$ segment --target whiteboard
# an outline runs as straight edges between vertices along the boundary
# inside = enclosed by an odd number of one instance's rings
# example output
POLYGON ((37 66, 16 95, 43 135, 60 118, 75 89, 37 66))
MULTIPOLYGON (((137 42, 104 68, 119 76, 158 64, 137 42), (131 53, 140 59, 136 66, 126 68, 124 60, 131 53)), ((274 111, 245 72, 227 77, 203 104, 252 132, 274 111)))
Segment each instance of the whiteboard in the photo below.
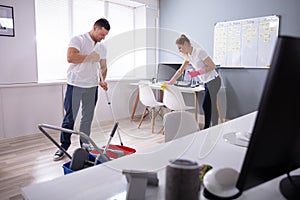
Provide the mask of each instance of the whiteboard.
POLYGON ((271 16, 262 17, 247 19, 223 22, 219 22, 215 24, 214 31, 214 62, 222 67, 252 67, 256 68, 269 67, 276 42, 278 36, 279 28, 279 16, 275 15, 271 16))

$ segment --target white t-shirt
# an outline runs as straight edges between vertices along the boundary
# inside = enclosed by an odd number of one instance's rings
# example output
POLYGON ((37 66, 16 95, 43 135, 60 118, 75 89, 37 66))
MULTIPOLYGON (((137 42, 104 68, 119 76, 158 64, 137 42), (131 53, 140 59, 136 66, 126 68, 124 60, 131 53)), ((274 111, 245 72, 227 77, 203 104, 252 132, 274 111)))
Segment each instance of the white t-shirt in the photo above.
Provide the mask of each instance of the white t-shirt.
MULTIPOLYGON (((85 63, 75 64, 71 63, 68 69, 67 74, 67 82, 68 84, 84 88, 88 88, 98 86, 99 84, 99 73, 100 63, 98 62, 83 62, 85 63)), ((77 49, 80 53, 88 55, 89 54, 94 51, 98 53, 100 55, 100 59, 106 59, 106 55, 107 51, 105 46, 99 42, 95 44, 95 43, 90 36, 89 33, 84 33, 86 34, 79 35, 72 38, 70 42, 68 47, 72 47, 77 49)))
MULTIPOLYGON (((193 47, 192 53, 187 55, 188 56, 184 58, 196 69, 194 70, 205 69, 206 66, 204 62, 203 62, 208 56, 207 52, 203 49, 201 48, 197 48, 193 47)), ((219 75, 218 74, 215 70, 213 70, 198 76, 201 82, 206 83, 212 80, 219 75)))

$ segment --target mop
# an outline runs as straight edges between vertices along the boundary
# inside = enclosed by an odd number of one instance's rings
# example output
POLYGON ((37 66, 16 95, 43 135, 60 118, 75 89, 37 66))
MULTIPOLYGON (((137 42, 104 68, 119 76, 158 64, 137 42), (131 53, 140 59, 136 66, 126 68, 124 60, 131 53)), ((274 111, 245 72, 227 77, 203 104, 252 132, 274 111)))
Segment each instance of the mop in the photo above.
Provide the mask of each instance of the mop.
MULTIPOLYGON (((111 113, 114 121, 116 123, 118 123, 115 119, 114 117, 112 108, 110 100, 108 94, 109 93, 105 90, 106 97, 108 105, 110 108, 111 113)), ((118 128, 116 129, 120 142, 121 146, 123 146, 123 142, 122 142, 120 134, 118 130, 118 128)), ((100 78, 100 81, 103 81, 104 83, 103 75, 102 77, 102 72, 101 69, 99 74, 100 78)))

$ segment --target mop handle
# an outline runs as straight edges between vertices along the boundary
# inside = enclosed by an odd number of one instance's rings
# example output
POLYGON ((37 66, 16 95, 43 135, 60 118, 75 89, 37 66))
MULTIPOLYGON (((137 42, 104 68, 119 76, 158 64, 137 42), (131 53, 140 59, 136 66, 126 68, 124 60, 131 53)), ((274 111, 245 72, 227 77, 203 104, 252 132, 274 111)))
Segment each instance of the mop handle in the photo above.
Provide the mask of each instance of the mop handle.
MULTIPOLYGON (((105 91, 106 96, 108 104, 110 107, 111 113, 114 120, 115 121, 116 121, 113 116, 113 111, 111 105, 111 103, 109 99, 107 91, 105 91)), ((118 130, 117 129, 117 133, 120 141, 121 146, 123 146, 123 142, 122 142, 120 134, 118 130)), ((100 76, 100 81, 104 81, 102 74, 102 72, 100 69, 99 78, 100 76)))
POLYGON ((107 91, 105 92, 106 96, 106 98, 109 106, 111 103, 109 99, 107 91))
POLYGON ((118 126, 118 122, 115 122, 115 124, 112 131, 108 142, 103 152, 103 154, 106 154, 106 152, 113 137, 116 131, 118 126))
MULTIPOLYGON (((109 99, 107 91, 105 91, 106 97, 108 104, 109 106, 111 103, 109 99)), ((100 81, 103 81, 104 83, 103 75, 102 77, 102 72, 99 73, 100 81)))

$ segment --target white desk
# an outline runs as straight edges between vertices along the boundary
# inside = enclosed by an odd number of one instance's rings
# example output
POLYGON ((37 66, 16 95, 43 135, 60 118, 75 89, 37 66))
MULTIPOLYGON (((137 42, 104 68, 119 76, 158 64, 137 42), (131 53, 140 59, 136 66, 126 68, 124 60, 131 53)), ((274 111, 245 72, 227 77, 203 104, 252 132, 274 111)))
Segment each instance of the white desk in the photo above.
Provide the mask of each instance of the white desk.
MULTIPOLYGON (((196 87, 177 87, 181 92, 186 93, 193 93, 194 95, 194 100, 195 114, 195 118, 198 123, 198 93, 205 90, 204 86, 202 85, 200 85, 196 87)), ((135 99, 133 110, 131 115, 131 119, 132 121, 139 101, 139 93, 137 93, 137 95, 135 99)), ((156 89, 162 91, 161 87, 162 83, 153 83, 149 82, 149 86, 153 89, 156 89)), ((219 104, 218 106, 218 111, 220 118, 222 124, 223 121, 223 117, 220 111, 219 104)), ((131 83, 131 85, 138 86, 138 83, 131 83)), ((160 100, 162 100, 162 93, 160 93, 160 100)))
MULTIPOLYGON (((34 200, 70 199, 74 200, 89 199, 125 199, 127 183, 125 176, 121 174, 122 169, 130 169, 154 171, 158 173, 159 183, 159 188, 154 188, 148 187, 146 193, 146 199, 156 200, 160 199, 164 199, 165 181, 165 168, 170 159, 180 158, 193 160, 198 162, 198 164, 210 164, 216 168, 227 167, 231 167, 239 171, 241 167, 246 150, 246 148, 233 145, 225 142, 222 136, 228 132, 237 131, 252 131, 253 124, 255 119, 256 113, 252 113, 224 123, 172 141, 155 147, 145 152, 140 152, 127 156, 99 165, 60 177, 46 182, 28 186, 22 189, 25 199, 34 200)), ((259 186, 246 191, 239 199, 254 199, 258 200, 273 199, 284 199, 279 190, 279 183, 280 177, 259 186)), ((202 195, 200 199, 206 199, 202 195)))

